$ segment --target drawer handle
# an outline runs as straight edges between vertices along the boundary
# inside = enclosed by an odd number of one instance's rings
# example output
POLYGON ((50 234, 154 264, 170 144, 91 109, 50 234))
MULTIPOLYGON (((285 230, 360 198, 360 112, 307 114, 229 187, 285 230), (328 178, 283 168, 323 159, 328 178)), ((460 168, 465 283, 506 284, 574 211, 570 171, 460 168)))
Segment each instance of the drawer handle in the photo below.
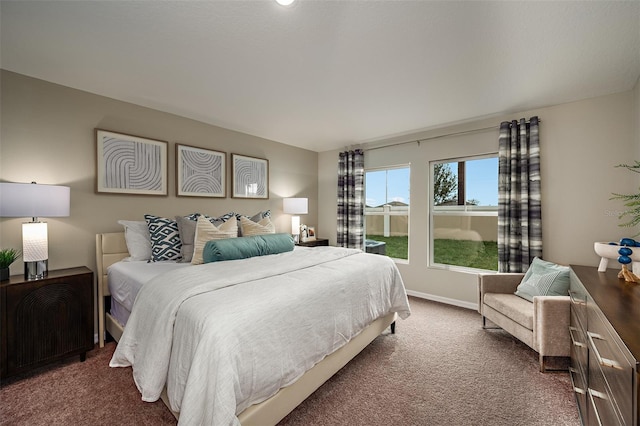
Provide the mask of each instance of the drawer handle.
POLYGON ((571 380, 573 387, 575 393, 584 395, 585 394, 586 394, 585 390, 576 386, 575 385, 574 379, 574 375, 580 374, 577 370, 572 367, 570 367, 569 370, 571 374, 570 375, 571 380))
POLYGON ((585 347, 587 346, 583 343, 576 340, 573 333, 579 331, 578 329, 572 326, 569 327, 569 328, 571 340, 573 345, 579 347, 585 347))
POLYGON ((586 305, 586 297, 584 300, 574 297, 574 295, 578 293, 571 291, 569 291, 569 294, 571 303, 578 305, 586 305))
POLYGON ((603 426, 603 424, 600 418, 594 399, 594 397, 597 398, 604 400, 608 400, 607 396, 603 393, 589 388, 588 391, 589 397, 593 410, 594 413, 599 426, 603 426))
POLYGON ((617 361, 602 357, 599 352, 593 340, 596 339, 606 341, 602 336, 596 333, 590 332, 588 330, 587 335, 591 344, 593 351, 596 356, 597 361, 600 365, 604 367, 608 367, 621 370, 624 368, 620 365, 617 361))

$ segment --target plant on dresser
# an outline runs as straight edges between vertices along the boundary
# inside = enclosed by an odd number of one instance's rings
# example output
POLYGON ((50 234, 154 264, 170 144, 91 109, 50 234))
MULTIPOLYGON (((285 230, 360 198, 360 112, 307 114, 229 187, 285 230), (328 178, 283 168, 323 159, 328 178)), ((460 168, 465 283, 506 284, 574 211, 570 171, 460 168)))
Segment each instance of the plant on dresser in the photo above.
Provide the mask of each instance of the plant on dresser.
POLYGON ((12 263, 19 258, 21 254, 20 251, 12 248, 5 249, 0 249, 0 281, 4 281, 8 280, 10 275, 9 268, 12 263))

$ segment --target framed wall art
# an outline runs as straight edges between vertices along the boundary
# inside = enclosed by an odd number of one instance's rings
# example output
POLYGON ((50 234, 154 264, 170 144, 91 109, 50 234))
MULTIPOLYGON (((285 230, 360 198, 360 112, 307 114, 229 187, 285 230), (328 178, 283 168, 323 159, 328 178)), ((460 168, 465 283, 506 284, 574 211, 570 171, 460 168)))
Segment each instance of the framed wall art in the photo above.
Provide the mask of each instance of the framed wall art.
POLYGON ((269 165, 268 160, 235 154, 231 154, 232 170, 231 176, 232 178, 232 198, 244 198, 269 199, 269 165))
POLYGON ((157 195, 164 196, 168 195, 167 186, 167 142, 96 129, 97 162, 96 183, 96 192, 143 195, 157 195))
POLYGON ((180 144, 176 144, 176 196, 208 197, 218 197, 222 198, 226 197, 226 153, 190 146, 180 144))

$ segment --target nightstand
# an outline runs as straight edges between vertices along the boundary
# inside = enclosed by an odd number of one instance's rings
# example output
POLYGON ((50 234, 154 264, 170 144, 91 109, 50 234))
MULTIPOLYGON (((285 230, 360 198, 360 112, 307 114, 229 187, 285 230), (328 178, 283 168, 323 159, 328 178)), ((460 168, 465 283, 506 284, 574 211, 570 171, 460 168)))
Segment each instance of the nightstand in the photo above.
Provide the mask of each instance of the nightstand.
POLYGON ((74 268, 50 271, 44 279, 28 281, 21 275, 14 275, 7 281, 0 283, 0 377, 3 378, 26 371, 69 356, 80 355, 80 361, 86 360, 86 352, 94 348, 94 276, 92 271, 85 267, 74 268))
POLYGON ((317 240, 296 243, 298 244, 297 245, 306 247, 327 246, 329 245, 329 240, 327 239, 315 239, 317 240))

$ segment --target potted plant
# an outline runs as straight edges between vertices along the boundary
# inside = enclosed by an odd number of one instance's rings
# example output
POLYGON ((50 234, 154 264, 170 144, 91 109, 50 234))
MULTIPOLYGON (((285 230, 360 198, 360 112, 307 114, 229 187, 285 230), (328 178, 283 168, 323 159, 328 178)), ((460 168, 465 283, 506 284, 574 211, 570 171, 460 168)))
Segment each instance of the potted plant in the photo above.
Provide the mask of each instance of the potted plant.
POLYGON ((21 255, 20 251, 12 248, 6 249, 0 249, 0 281, 8 280, 10 275, 9 270, 10 265, 21 255))
MULTIPOLYGON (((629 208, 629 209, 620 213, 619 218, 622 219, 627 217, 629 220, 620 224, 619 226, 626 227, 634 227, 640 224, 640 193, 627 195, 625 194, 621 194, 613 193, 613 197, 610 199, 619 199, 625 201, 624 205, 629 208)), ((640 161, 635 161, 634 165, 621 164, 615 167, 623 167, 635 173, 640 173, 640 161)), ((639 231, 631 237, 635 237, 640 235, 639 231)))

